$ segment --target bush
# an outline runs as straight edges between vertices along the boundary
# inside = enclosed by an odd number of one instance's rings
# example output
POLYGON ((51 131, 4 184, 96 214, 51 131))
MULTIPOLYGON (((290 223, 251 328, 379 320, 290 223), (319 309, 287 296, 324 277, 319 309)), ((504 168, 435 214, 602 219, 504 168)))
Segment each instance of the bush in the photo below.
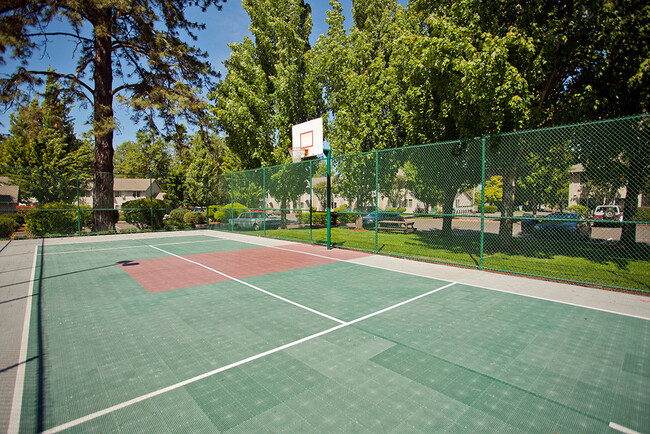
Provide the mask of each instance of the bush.
POLYGON ((243 212, 249 211, 245 205, 238 203, 231 203, 223 206, 219 208, 219 211, 216 211, 213 217, 214 221, 220 221, 223 223, 228 223, 231 218, 239 216, 243 212), (217 217, 217 213, 219 213, 218 218, 217 217))
POLYGON ((185 223, 191 224, 193 228, 197 225, 207 224, 206 223, 206 218, 204 213, 200 212, 190 212, 185 214, 183 218, 185 223))
POLYGON ((79 217, 81 218, 81 227, 90 227, 92 223, 92 209, 87 206, 80 206, 81 215, 78 214, 77 206, 71 204, 60 202, 55 202, 42 205, 28 212, 25 217, 25 226, 27 231, 34 236, 39 236, 65 234, 71 234, 76 233, 79 229, 79 217))
POLYGON ((588 207, 580 205, 574 205, 567 208, 567 211, 569 211, 577 213, 582 216, 586 218, 591 218, 592 214, 588 207))
POLYGON ((636 221, 639 221, 650 222, 650 207, 639 207, 637 210, 636 221))
POLYGON ((7 218, 3 215, 0 219, 0 238, 10 238, 20 226, 15 220, 11 218, 7 218))
POLYGON ((485 205, 484 208, 484 212, 487 213, 494 213, 498 211, 498 207, 494 205, 485 205))
POLYGON ((182 208, 178 208, 180 209, 175 209, 170 212, 169 217, 169 223, 172 227, 177 228, 181 228, 185 227, 185 222, 184 218, 186 214, 190 213, 190 210, 182 208))
POLYGON ((343 223, 354 223, 358 217, 358 213, 351 213, 348 208, 347 204, 343 204, 343 205, 332 210, 337 213, 338 218, 338 222, 343 223), (343 211, 343 213, 340 212, 343 211))
POLYGON ((11 219, 18 223, 19 227, 23 225, 25 222, 24 214, 14 213, 5 213, 7 214, 2 214, 1 213, 0 218, 7 219, 11 219))
POLYGON ((125 202, 122 206, 126 222, 134 225, 139 229, 150 228, 153 219, 153 230, 159 229, 163 229, 163 218, 167 208, 162 200, 142 198, 125 202))

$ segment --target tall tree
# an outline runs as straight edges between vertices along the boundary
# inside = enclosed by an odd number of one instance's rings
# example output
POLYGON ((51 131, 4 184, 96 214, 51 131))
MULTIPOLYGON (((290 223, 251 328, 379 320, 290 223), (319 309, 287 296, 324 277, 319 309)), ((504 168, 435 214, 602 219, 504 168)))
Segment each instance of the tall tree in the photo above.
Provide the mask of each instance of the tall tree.
POLYGON ((21 62, 16 72, 0 77, 1 98, 7 103, 18 99, 24 86, 40 84, 44 76, 52 76, 60 79, 70 93, 92 105, 93 134, 95 139, 93 196, 95 207, 102 210, 94 212, 94 228, 101 231, 112 225, 113 189, 113 134, 116 124, 113 114, 113 101, 119 96, 135 110, 135 119, 146 117, 152 123, 156 113, 162 117, 168 126, 173 125, 175 117, 182 115, 192 122, 202 122, 205 106, 197 91, 215 75, 208 62, 204 61, 205 53, 182 40, 179 32, 184 32, 192 39, 196 39, 194 32, 204 26, 188 19, 184 11, 190 6, 200 6, 204 11, 213 4, 220 8, 220 0, 199 0, 188 2, 181 0, 135 0, 127 2, 116 0, 99 1, 91 0, 30 0, 26 1, 11 1, 0 8, 0 63, 5 63, 5 51, 11 48, 11 57, 21 62), (28 69, 29 60, 35 52, 47 49, 47 40, 56 37, 65 38, 77 46, 72 52, 78 59, 76 70, 63 72, 28 69), (68 23, 68 30, 51 29, 50 24, 61 21, 68 23))
POLYGON ((115 171, 120 174, 135 174, 139 176, 145 176, 150 175, 157 179, 161 179, 169 176, 172 163, 172 152, 170 144, 163 139, 157 132, 150 129, 146 129, 137 133, 135 142, 128 141, 123 143, 116 148, 114 157, 115 163, 115 171))
POLYGON ((322 109, 320 89, 311 77, 306 56, 310 49, 308 40, 312 26, 310 6, 303 0, 244 0, 242 4, 251 19, 250 31, 253 39, 245 37, 243 42, 230 44, 232 50, 231 57, 225 63, 227 75, 215 88, 210 97, 214 102, 213 112, 218 125, 226 134, 227 145, 239 158, 245 169, 272 165, 288 161, 288 149, 291 145, 291 126, 320 116, 322 109))
POLYGON ((402 127, 395 105, 398 100, 398 89, 391 78, 393 73, 390 63, 396 37, 395 16, 398 8, 396 0, 377 0, 357 1, 353 3, 353 25, 347 34, 343 25, 344 21, 343 10, 338 0, 331 0, 327 20, 329 27, 327 34, 319 38, 311 55, 315 65, 314 74, 324 87, 326 106, 332 118, 326 127, 327 138, 334 154, 357 153, 400 146, 399 138, 402 127))
POLYGON ((31 168, 28 170, 13 170, 13 181, 19 183, 21 187, 20 193, 21 201, 26 202, 34 198, 40 203, 56 201, 71 202, 77 195, 76 183, 88 180, 88 172, 92 166, 92 153, 89 143, 75 137, 73 122, 69 115, 70 109, 70 101, 64 95, 60 87, 53 78, 48 77, 43 100, 33 99, 28 105, 22 106, 10 117, 10 133, 2 142, 0 149, 0 166, 31 168), (82 171, 79 175, 76 171, 82 171))

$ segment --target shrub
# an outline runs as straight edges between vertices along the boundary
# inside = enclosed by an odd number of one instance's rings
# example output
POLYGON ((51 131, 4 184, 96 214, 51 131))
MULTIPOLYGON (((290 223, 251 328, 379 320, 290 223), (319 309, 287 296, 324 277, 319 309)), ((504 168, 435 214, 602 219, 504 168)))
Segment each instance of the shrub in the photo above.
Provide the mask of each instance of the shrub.
POLYGON ((243 212, 249 211, 245 205, 238 203, 228 204, 220 207, 218 212, 220 212, 223 214, 219 214, 219 220, 216 216, 217 212, 215 212, 215 216, 213 217, 215 221, 220 221, 223 223, 228 223, 231 218, 239 216, 243 212))
POLYGON ((10 238, 20 226, 15 220, 11 218, 7 218, 3 215, 0 219, 0 238, 10 238))
POLYGON ((352 210, 348 209, 347 203, 343 205, 332 210, 337 213, 338 218, 338 222, 343 223, 353 223, 356 221, 358 214, 349 212, 352 210))
POLYGON ((487 213, 494 213, 498 211, 498 207, 494 205, 485 205, 484 208, 484 212, 487 213))
POLYGON ((591 218, 592 214, 588 207, 580 205, 574 205, 567 208, 567 211, 569 211, 577 213, 582 216, 586 218, 591 218))
POLYGON ((25 222, 24 214, 14 213, 8 213, 0 215, 0 218, 7 219, 11 219, 18 223, 19 227, 23 225, 25 222))
POLYGON ((185 214, 183 218, 185 223, 189 223, 193 227, 197 225, 206 224, 206 218, 204 213, 200 212, 190 212, 185 214))
POLYGON ((169 214, 169 222, 172 226, 177 227, 184 227, 185 223, 184 216, 190 212, 190 210, 182 208, 172 210, 169 214))
POLYGON ((641 207, 637 209, 636 221, 643 221, 647 222, 650 221, 650 207, 641 207))
POLYGON ((81 217, 81 227, 90 227, 92 223, 92 211, 90 207, 86 206, 80 207, 81 212, 80 216, 76 205, 60 202, 54 202, 42 205, 28 212, 25 217, 25 226, 27 231, 31 234, 37 236, 64 234, 72 234, 77 232, 79 228, 79 223, 78 218, 81 217))
POLYGON ((125 202, 122 206, 126 222, 134 225, 141 230, 150 227, 153 219, 153 230, 163 228, 163 219, 166 209, 164 202, 162 200, 142 198, 125 202))

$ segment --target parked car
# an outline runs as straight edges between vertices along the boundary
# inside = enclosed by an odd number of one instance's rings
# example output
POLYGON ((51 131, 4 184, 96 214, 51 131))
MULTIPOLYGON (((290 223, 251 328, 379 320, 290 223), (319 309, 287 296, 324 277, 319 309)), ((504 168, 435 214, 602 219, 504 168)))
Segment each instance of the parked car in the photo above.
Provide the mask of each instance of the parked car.
POLYGON ((233 224, 233 229, 238 230, 261 230, 265 228, 268 229, 276 229, 280 227, 281 223, 281 219, 278 217, 268 215, 261 211, 253 211, 249 212, 243 212, 233 219, 229 219, 229 223, 233 224))
POLYGON ((404 221, 404 218, 399 214, 395 212, 389 211, 374 211, 369 213, 362 218, 362 223, 363 227, 375 227, 375 220, 380 221, 404 221))
POLYGON ((601 205, 596 207, 594 214, 593 219, 599 221, 594 223, 595 226, 607 226, 616 225, 620 224, 623 220, 623 212, 621 208, 617 205, 601 205))
POLYGON ((590 222, 586 221, 585 217, 577 213, 554 213, 546 216, 534 225, 532 233, 536 236, 545 236, 549 237, 570 235, 576 237, 590 238, 592 227, 590 222))

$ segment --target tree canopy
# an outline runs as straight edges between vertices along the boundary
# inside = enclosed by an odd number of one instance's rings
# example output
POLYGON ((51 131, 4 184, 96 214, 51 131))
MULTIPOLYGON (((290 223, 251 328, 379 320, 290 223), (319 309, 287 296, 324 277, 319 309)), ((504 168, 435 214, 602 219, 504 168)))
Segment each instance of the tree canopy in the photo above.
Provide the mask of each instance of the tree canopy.
POLYGON ((117 128, 113 114, 113 102, 117 98, 133 107, 135 119, 145 118, 153 123, 156 116, 162 118, 166 126, 171 127, 180 115, 190 122, 203 123, 206 106, 197 90, 207 83, 215 75, 203 52, 183 40, 183 34, 193 40, 203 25, 189 20, 184 11, 191 6, 199 6, 204 10, 213 5, 220 7, 221 0, 199 0, 188 2, 181 0, 135 0, 131 1, 57 0, 48 1, 30 0, 5 4, 0 10, 0 63, 5 63, 7 50, 11 53, 9 57, 19 62, 15 71, 0 76, 0 98, 7 104, 24 97, 24 88, 40 84, 46 76, 58 78, 67 93, 92 105, 92 114, 94 141, 94 184, 93 195, 95 207, 104 210, 94 212, 94 227, 100 231, 112 226, 113 188, 113 131, 117 128), (47 41, 51 38, 64 38, 74 44, 73 54, 77 59, 77 67, 70 71, 43 71, 30 68, 30 60, 35 53, 47 51, 47 41), (61 21, 67 24, 66 30, 54 29, 53 23, 61 21))

